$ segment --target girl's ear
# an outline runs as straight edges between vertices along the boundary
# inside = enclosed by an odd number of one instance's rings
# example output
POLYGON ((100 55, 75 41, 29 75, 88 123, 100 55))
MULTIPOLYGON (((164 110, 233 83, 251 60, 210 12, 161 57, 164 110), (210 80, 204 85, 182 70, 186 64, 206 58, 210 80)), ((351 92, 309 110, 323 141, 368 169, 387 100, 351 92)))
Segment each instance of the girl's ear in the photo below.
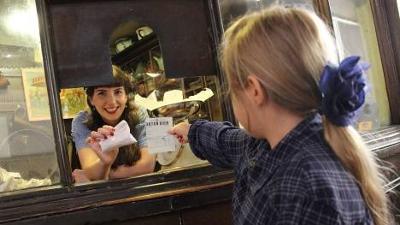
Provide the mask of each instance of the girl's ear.
POLYGON ((245 89, 248 96, 250 100, 251 101, 258 106, 262 105, 263 104, 267 101, 268 97, 261 83, 258 78, 254 75, 249 75, 247 78, 247 85, 245 89))

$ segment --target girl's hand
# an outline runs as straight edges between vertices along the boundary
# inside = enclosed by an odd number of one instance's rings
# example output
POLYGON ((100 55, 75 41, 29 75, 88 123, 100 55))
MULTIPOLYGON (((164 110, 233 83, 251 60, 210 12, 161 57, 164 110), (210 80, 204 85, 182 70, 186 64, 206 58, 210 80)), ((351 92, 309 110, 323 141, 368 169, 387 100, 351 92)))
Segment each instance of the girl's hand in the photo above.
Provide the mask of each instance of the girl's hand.
POLYGON ((114 128, 110 126, 105 125, 97 130, 98 131, 93 131, 89 134, 91 135, 86 139, 86 143, 88 143, 91 148, 97 155, 102 162, 106 165, 111 165, 114 161, 117 156, 118 152, 118 149, 114 149, 106 152, 103 152, 99 143, 101 141, 106 139, 110 137, 114 134, 114 128))
POLYGON ((182 122, 178 124, 171 128, 168 132, 169 133, 175 136, 181 144, 184 144, 188 142, 188 133, 190 128, 190 124, 186 122, 182 122))

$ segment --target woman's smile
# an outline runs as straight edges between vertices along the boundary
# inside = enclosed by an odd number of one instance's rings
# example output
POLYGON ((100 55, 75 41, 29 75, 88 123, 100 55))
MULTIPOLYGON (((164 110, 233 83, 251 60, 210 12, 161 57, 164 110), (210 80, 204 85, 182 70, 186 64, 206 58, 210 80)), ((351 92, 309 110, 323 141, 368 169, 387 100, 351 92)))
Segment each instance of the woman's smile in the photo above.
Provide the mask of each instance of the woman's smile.
POLYGON ((91 103, 96 109, 102 118, 106 123, 110 125, 114 125, 119 122, 121 116, 125 108, 127 101, 127 96, 123 87, 100 87, 95 89, 93 96, 91 99, 91 103))
POLYGON ((107 113, 112 114, 116 113, 120 107, 114 107, 112 108, 106 108, 104 109, 107 113))

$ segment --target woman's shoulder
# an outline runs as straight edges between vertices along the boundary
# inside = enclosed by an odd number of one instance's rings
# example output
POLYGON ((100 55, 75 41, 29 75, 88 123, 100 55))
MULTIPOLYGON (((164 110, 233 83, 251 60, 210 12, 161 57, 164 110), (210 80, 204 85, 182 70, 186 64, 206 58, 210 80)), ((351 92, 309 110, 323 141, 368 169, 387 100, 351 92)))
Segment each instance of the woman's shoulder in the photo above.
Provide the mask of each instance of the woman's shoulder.
POLYGON ((86 111, 81 111, 73 118, 72 123, 77 122, 83 122, 87 120, 88 118, 88 112, 86 111))
POLYGON ((73 118, 72 123, 72 127, 76 127, 81 126, 88 120, 88 117, 89 115, 87 111, 81 111, 73 118))

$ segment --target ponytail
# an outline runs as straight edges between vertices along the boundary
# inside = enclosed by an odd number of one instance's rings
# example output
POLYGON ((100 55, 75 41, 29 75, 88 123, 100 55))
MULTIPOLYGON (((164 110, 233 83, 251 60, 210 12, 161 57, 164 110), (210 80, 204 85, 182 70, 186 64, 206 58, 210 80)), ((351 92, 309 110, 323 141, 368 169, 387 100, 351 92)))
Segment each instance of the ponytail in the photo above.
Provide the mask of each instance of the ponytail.
POLYGON ((320 86, 322 97, 320 111, 323 115, 324 137, 343 165, 352 175, 358 184, 365 201, 376 225, 388 225, 389 216, 387 204, 387 199, 384 188, 384 177, 379 170, 379 166, 375 155, 365 144, 359 134, 351 125, 354 121, 356 111, 363 105, 365 98, 366 83, 364 77, 364 71, 369 67, 365 64, 359 63, 359 57, 355 56, 351 56, 343 60, 338 67, 327 65, 324 69, 320 81, 320 86))
POLYGON ((372 215, 375 225, 385 225, 389 224, 389 214, 387 204, 387 197, 383 188, 385 179, 378 169, 379 168, 376 157, 372 151, 367 148, 358 132, 351 126, 340 127, 333 124, 323 116, 324 136, 326 140, 340 160, 345 168, 353 175, 360 188, 365 201, 372 215))

